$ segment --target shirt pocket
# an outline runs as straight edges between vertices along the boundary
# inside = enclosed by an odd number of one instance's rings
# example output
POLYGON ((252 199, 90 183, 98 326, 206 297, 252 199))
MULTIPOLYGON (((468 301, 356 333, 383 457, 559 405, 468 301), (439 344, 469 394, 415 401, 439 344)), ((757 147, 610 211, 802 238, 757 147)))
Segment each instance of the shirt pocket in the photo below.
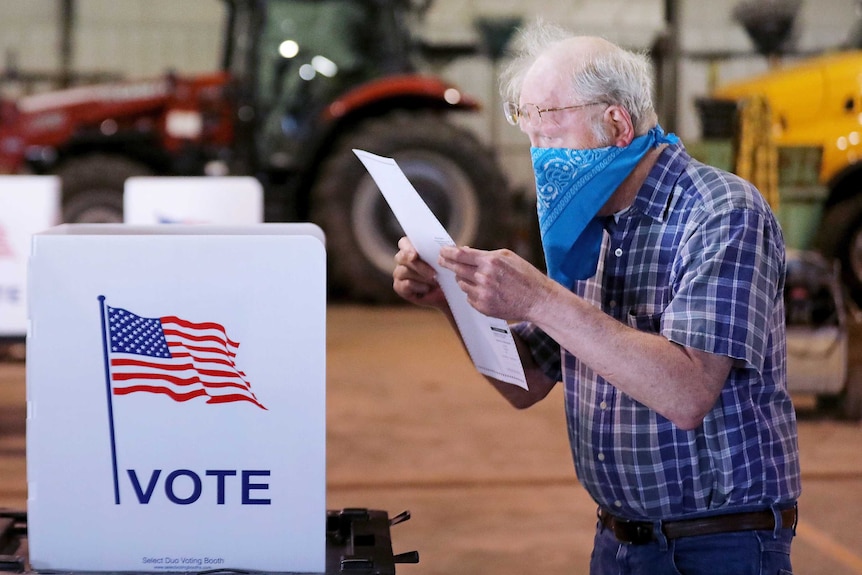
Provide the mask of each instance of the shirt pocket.
POLYGON ((662 311, 647 310, 641 309, 630 309, 627 315, 627 324, 631 327, 639 331, 659 334, 661 327, 662 311))

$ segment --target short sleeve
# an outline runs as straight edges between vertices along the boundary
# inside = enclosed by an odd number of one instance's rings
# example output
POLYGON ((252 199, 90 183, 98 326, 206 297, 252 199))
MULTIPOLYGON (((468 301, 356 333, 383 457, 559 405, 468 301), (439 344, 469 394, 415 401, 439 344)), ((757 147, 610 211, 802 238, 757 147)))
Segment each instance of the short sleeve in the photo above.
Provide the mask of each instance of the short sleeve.
POLYGON ((777 316, 783 314, 784 248, 780 230, 771 214, 761 210, 745 207, 731 209, 711 215, 704 221, 698 223, 680 250, 678 260, 674 267, 673 296, 662 316, 661 331, 665 337, 681 345, 741 360, 758 372, 762 370, 777 316))

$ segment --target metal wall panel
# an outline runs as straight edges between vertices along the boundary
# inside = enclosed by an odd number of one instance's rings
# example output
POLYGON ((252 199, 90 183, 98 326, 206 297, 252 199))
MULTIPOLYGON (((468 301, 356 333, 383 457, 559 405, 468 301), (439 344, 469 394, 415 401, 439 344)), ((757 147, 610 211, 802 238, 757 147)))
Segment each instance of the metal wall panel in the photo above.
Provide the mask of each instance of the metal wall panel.
MULTIPOLYGON (((133 77, 157 75, 168 69, 189 73, 214 69, 218 65, 224 9, 221 0, 74 0, 77 8, 72 64, 76 72, 114 72, 133 77)), ((538 18, 558 23, 579 33, 599 35, 634 49, 648 49, 664 29, 664 0, 435 0, 420 30, 433 41, 477 41, 480 37, 474 24, 479 17, 520 16, 525 24, 538 18)), ((741 26, 732 20, 732 10, 739 0, 678 0, 681 24, 677 132, 686 139, 699 138, 700 128, 693 103, 694 98, 707 92, 710 82, 746 76, 765 69, 765 60, 753 52, 753 47, 741 26), (734 57, 717 59, 709 57, 722 52, 729 53, 734 57)), ((60 71, 60 0, 0 0, 0 50, 16 52, 19 66, 24 70, 60 71)), ((511 130, 500 117, 495 70, 486 57, 472 57, 437 66, 434 72, 443 75, 488 104, 482 117, 465 117, 463 121, 483 139, 497 144, 506 164, 530 167, 522 159, 525 139, 517 130, 511 130)), ((812 52, 839 44, 855 17, 856 3, 850 0, 805 0, 799 15, 799 49, 812 52)), ((530 172, 519 168, 512 171, 515 184, 532 186, 530 172)))

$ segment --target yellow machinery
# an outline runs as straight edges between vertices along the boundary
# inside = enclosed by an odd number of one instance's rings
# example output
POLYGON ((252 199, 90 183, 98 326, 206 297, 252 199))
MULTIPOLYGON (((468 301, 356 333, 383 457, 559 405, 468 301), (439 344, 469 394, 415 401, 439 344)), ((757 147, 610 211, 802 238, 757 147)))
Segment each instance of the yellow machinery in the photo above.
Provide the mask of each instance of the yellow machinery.
POLYGON ((826 190, 819 177, 821 147, 777 144, 772 127, 773 114, 768 101, 761 95, 733 101, 699 101, 703 122, 721 126, 718 131, 705 126, 705 133, 711 137, 689 148, 693 156, 733 172, 755 184, 767 199, 780 221, 788 250, 785 295, 788 359, 788 385, 792 393, 817 396, 818 406, 838 408, 843 416, 854 419, 862 418, 862 382, 848 371, 848 324, 839 264, 813 249, 813 239, 822 216, 826 190))
MULTIPOLYGON (((725 104, 751 110, 751 121, 763 122, 755 131, 757 140, 769 136, 778 148, 776 160, 782 193, 778 210, 788 233, 788 243, 799 249, 815 249, 828 258, 841 262, 842 280, 854 302, 862 306, 862 84, 859 79, 862 68, 862 43, 856 43, 857 48, 839 51, 776 66, 757 76, 724 84, 712 91, 708 100, 703 101, 702 116, 713 114, 725 104), (768 112, 755 113, 759 101, 768 102, 768 112)), ((709 129, 722 128, 716 120, 704 125, 704 138, 710 138, 709 129)), ((746 162, 740 159, 740 171, 746 162)))

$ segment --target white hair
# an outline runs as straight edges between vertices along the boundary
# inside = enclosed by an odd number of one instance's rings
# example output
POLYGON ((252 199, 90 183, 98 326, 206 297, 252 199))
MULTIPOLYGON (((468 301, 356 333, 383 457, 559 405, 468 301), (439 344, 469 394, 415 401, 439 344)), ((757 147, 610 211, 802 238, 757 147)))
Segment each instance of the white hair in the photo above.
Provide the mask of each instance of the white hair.
MULTIPOLYGON (((560 72, 570 74, 572 96, 587 102, 602 102, 618 105, 628 111, 637 135, 644 134, 658 122, 653 102, 653 67, 650 58, 642 53, 631 52, 608 42, 608 48, 594 51, 584 58, 571 70, 560 72)), ((500 81, 501 93, 505 99, 517 103, 526 74, 535 61, 550 48, 564 41, 576 38, 574 34, 558 26, 538 21, 532 25, 519 31, 514 58, 502 72, 500 81)))

